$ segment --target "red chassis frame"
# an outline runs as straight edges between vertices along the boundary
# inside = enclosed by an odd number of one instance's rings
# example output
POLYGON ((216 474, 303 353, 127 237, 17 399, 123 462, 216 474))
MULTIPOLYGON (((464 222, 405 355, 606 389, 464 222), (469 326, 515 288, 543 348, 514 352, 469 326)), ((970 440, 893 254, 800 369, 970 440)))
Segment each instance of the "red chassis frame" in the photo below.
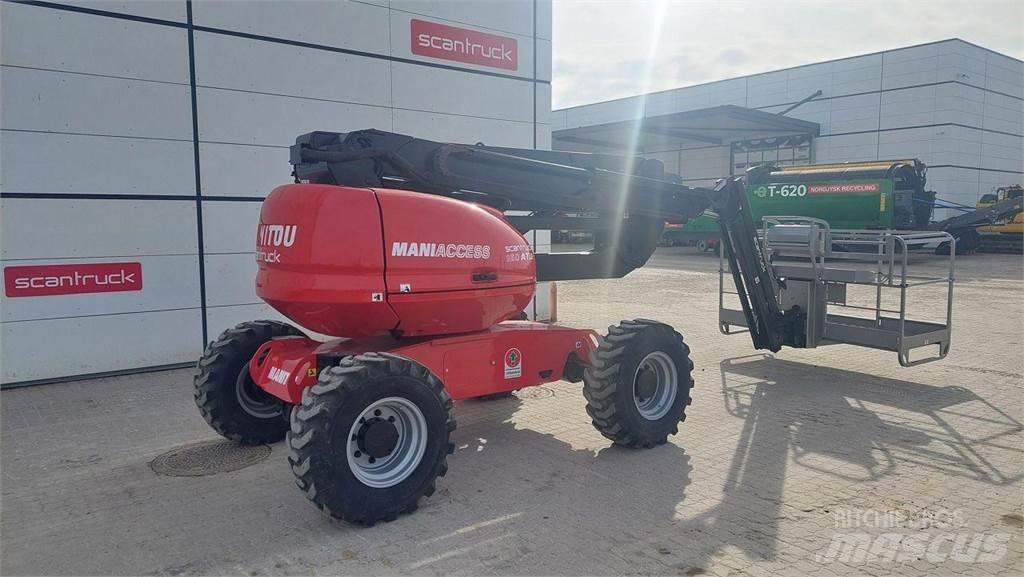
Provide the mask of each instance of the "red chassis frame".
POLYGON ((300 404, 303 390, 315 384, 320 369, 335 364, 341 357, 369 352, 387 352, 411 359, 423 365, 442 381, 451 398, 458 400, 505 392, 582 375, 565 375, 567 366, 575 364, 581 368, 589 363, 590 354, 597 346, 597 333, 588 329, 578 329, 530 321, 505 321, 482 331, 449 336, 399 339, 384 337, 342 339, 320 342, 304 337, 282 337, 264 343, 249 362, 249 371, 257 386, 290 404, 300 404))

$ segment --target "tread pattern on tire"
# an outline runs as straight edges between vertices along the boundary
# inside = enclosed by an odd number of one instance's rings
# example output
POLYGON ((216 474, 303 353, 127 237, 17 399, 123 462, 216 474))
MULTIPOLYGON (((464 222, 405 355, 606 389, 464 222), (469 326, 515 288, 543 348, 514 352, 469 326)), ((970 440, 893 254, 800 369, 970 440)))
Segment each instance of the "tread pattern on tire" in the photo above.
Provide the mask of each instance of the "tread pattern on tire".
POLYGON ((234 354, 239 355, 251 348, 253 353, 260 344, 276 337, 287 336, 305 336, 300 330, 285 323, 269 320, 261 320, 241 323, 222 332, 217 339, 209 343, 197 364, 197 372, 194 378, 194 391, 195 401, 204 419, 217 433, 230 440, 245 444, 259 444, 276 442, 284 437, 287 422, 281 419, 281 427, 249 431, 245 434, 241 433, 236 426, 232 426, 230 405, 233 401, 235 393, 234 385, 238 374, 225 374, 227 356, 234 354), (224 382, 229 382, 231 387, 225 387, 224 382))
POLYGON ((389 522, 417 509, 419 497, 430 497, 435 491, 435 480, 448 472, 447 455, 454 453, 455 445, 449 440, 457 422, 451 417, 452 400, 439 379, 423 366, 408 359, 394 354, 374 352, 345 357, 339 364, 321 371, 316 384, 304 390, 301 403, 291 411, 290 428, 287 435, 288 459, 297 485, 311 502, 330 517, 369 526, 379 521, 389 522), (414 377, 426 383, 441 400, 447 419, 445 425, 444 451, 437 476, 408 503, 397 503, 382 510, 366 512, 354 515, 330 506, 322 492, 318 491, 312 472, 317 455, 312 439, 317 432, 326 430, 329 417, 328 404, 330 395, 341 398, 367 380, 382 377, 386 375, 402 375, 414 377))
MULTIPOLYGON (((668 325, 647 319, 622 320, 618 325, 609 326, 608 334, 599 340, 599 345, 590 356, 590 365, 585 371, 583 393, 587 402, 586 411, 591 418, 593 426, 605 437, 617 444, 633 448, 647 448, 666 443, 669 434, 677 434, 678 428, 674 428, 662 437, 652 440, 641 440, 626 427, 623 418, 615 404, 616 392, 625 379, 621 376, 621 358, 631 340, 646 330, 662 330, 670 332, 683 348, 688 362, 687 372, 679 377, 688 379, 688 387, 685 391, 686 396, 678 422, 686 421, 686 409, 692 402, 691 392, 694 382, 692 377, 693 363, 689 356, 690 351, 681 334, 668 325)), ((630 385, 633 378, 629 377, 630 385)))

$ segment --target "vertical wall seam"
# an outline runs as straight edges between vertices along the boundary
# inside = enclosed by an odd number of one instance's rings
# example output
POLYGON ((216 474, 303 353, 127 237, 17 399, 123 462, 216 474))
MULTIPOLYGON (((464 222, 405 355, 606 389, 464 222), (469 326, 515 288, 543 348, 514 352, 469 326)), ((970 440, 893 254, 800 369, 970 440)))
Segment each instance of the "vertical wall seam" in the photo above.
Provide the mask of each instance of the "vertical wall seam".
POLYGON ((876 129, 876 160, 880 160, 880 138, 883 110, 882 112, 883 103, 885 68, 885 51, 881 52, 880 69, 879 87, 878 98, 878 119, 876 129))
MULTIPOLYGON (((978 162, 979 168, 977 172, 978 177, 977 182, 977 192, 975 196, 974 203, 976 204, 984 193, 982 189, 981 170, 980 166, 984 160, 985 140, 985 135, 982 130, 979 135, 981 140, 979 148, 978 162)), ((961 155, 961 141, 960 136, 963 130, 958 127, 956 138, 956 158, 955 162, 959 162, 961 155)), ((981 115, 982 121, 981 123, 984 127, 985 111, 987 104, 987 91, 982 90, 982 113, 981 115)), ((989 86, 989 55, 986 53, 985 64, 985 85, 989 86)))
POLYGON ((532 45, 533 67, 532 72, 533 80, 532 84, 533 118, 533 148, 537 150, 537 82, 538 78, 537 69, 537 65, 538 61, 537 52, 538 45, 537 40, 537 14, 538 0, 533 0, 532 5, 532 45))
MULTIPOLYGON (((394 86, 394 59, 388 59, 389 100, 391 123, 390 131, 395 131, 395 109, 394 86)), ((388 42, 389 56, 393 56, 395 52, 395 48, 393 44, 395 40, 392 33, 393 19, 393 11, 390 0, 387 7, 388 12, 387 25, 388 42)))
POLYGON ((186 20, 189 68, 193 142, 195 188, 197 249, 200 298, 201 328, 202 343, 201 350, 205 348, 208 341, 207 299, 206 290, 204 235, 201 175, 198 127, 197 98, 197 88, 195 62, 194 29, 192 5, 192 0, 186 0, 186 20))
MULTIPOLYGON (((532 58, 533 62, 532 75, 533 79, 532 86, 533 122, 532 137, 533 149, 537 149, 537 73, 537 65, 538 61, 537 52, 537 14, 538 0, 532 0, 532 58)), ((530 320, 537 320, 537 297, 536 290, 532 300, 532 314, 530 320)), ((537 248, 536 241, 536 230, 532 231, 532 245, 535 252, 537 248)))

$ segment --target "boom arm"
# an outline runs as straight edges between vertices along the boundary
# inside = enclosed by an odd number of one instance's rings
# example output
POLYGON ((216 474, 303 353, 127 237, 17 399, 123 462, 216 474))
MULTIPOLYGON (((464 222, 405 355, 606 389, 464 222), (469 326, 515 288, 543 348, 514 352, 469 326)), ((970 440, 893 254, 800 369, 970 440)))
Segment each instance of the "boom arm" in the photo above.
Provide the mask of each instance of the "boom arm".
POLYGON ((374 129, 347 133, 314 132, 299 137, 290 152, 296 181, 356 186, 397 188, 447 196, 495 207, 505 211, 522 211, 529 216, 510 216, 508 220, 522 232, 539 229, 594 230, 595 248, 583 253, 536 254, 538 281, 620 277, 645 264, 653 252, 666 222, 682 223, 711 207, 718 213, 723 243, 755 348, 776 351, 784 344, 797 345, 802 340, 798 310, 783 312, 779 309, 774 275, 765 262, 742 183, 737 177, 724 180, 713 190, 683 186, 677 175, 665 174, 662 162, 637 157, 439 143, 374 129))

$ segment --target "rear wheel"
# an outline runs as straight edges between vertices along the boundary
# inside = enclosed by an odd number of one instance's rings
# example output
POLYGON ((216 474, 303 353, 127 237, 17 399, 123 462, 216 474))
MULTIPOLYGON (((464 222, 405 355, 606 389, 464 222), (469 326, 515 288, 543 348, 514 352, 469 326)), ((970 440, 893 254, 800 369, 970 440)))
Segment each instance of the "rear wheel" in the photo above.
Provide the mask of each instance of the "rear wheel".
POLYGON ((416 508, 420 497, 433 495, 436 478, 448 472, 446 458, 455 448, 448 440, 456 425, 450 414, 452 403, 441 382, 424 367, 408 359, 385 353, 367 353, 343 359, 339 365, 322 371, 317 384, 304 391, 302 403, 293 408, 288 436, 289 460, 298 485, 312 502, 330 516, 370 526, 379 520, 390 521, 416 508))
POLYGON ((593 424, 605 437, 620 445, 637 448, 648 448, 666 442, 668 435, 678 433, 678 422, 685 420, 685 410, 691 401, 690 394, 693 384, 691 373, 693 365, 689 357, 689 351, 680 334, 667 325, 653 321, 638 319, 609 327, 609 332, 591 358, 591 365, 584 373, 584 394, 593 424))
POLYGON ((273 443, 282 439, 288 428, 286 403, 257 387, 249 374, 248 363, 261 345, 274 338, 286 336, 303 336, 301 331, 284 323, 273 321, 254 321, 243 323, 225 331, 214 341, 209 344, 197 365, 198 371, 194 379, 196 404, 207 423, 218 433, 228 439, 247 444, 273 443))

